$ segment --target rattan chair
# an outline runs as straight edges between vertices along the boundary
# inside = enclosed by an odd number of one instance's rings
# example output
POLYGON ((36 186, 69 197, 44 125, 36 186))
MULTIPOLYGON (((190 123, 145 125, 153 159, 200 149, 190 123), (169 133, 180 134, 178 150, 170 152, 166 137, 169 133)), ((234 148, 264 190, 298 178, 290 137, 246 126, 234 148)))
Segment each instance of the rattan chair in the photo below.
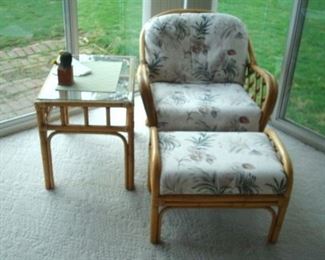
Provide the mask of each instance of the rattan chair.
POLYGON ((149 20, 143 27, 140 37, 140 62, 138 70, 138 79, 141 95, 147 115, 147 123, 149 127, 155 126, 161 131, 263 131, 269 119, 275 105, 277 93, 277 82, 271 74, 257 65, 249 38, 244 24, 236 17, 226 14, 210 12, 205 10, 178 9, 161 13, 149 20))

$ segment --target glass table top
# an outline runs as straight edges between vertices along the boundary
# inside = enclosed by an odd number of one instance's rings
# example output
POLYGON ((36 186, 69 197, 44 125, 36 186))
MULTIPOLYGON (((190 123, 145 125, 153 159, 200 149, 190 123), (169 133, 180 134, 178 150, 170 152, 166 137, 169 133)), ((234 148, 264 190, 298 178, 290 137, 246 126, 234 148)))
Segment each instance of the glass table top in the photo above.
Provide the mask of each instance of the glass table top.
POLYGON ((96 55, 79 55, 79 62, 75 60, 76 63, 73 63, 74 83, 72 86, 58 86, 57 65, 53 65, 53 66, 38 96, 38 101, 56 102, 91 101, 131 102, 133 102, 134 92, 135 58, 131 56, 118 56, 96 55), (83 71, 85 75, 79 75, 83 71))

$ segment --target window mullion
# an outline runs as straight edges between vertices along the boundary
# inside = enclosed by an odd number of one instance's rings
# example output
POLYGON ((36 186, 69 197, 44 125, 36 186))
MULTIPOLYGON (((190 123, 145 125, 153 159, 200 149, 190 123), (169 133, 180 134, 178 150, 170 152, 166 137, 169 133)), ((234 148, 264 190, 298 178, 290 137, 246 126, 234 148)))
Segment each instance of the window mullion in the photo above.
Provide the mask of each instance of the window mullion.
POLYGON ((293 10, 290 27, 289 31, 288 36, 287 46, 282 68, 282 72, 281 77, 279 84, 280 87, 278 103, 274 114, 275 120, 280 119, 284 119, 288 103, 290 96, 290 92, 292 85, 295 69, 299 51, 299 48, 302 36, 305 18, 305 13, 307 9, 308 4, 308 0, 299 0, 294 2, 293 10))
POLYGON ((66 50, 70 52, 74 57, 78 58, 79 54, 78 31, 78 20, 77 5, 77 1, 75 0, 63 0, 63 10, 64 22, 64 26, 66 45, 66 50))

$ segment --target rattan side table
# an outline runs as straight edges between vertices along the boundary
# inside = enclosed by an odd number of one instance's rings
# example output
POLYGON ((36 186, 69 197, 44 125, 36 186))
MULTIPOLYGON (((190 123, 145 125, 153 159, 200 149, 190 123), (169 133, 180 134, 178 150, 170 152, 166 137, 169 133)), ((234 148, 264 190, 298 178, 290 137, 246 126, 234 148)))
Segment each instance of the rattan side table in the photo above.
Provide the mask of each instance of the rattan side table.
POLYGON ((134 190, 134 94, 135 58, 130 56, 80 55, 79 62, 92 69, 89 75, 74 78, 75 84, 70 87, 62 87, 58 86, 58 79, 56 73, 56 65, 54 65, 47 78, 34 104, 36 109, 44 174, 46 189, 54 189, 54 181, 51 151, 51 140, 54 135, 64 133, 107 134, 116 136, 120 138, 124 146, 125 158, 125 188, 129 190, 134 190), (93 108, 105 108, 105 117, 104 124, 92 124, 90 121, 90 115, 89 111, 93 108), (125 109, 125 124, 121 125, 113 125, 111 122, 111 108, 121 108, 125 109), (115 66, 117 62, 121 66, 120 73, 116 78, 118 83, 114 85, 109 85, 111 80, 108 74, 110 64, 115 66), (70 119, 74 111, 80 111, 83 115, 83 123, 71 123, 70 119), (98 90, 99 85, 102 85, 102 89, 98 90), (96 90, 91 90, 93 85, 96 90), (83 89, 86 85, 89 89, 83 89))

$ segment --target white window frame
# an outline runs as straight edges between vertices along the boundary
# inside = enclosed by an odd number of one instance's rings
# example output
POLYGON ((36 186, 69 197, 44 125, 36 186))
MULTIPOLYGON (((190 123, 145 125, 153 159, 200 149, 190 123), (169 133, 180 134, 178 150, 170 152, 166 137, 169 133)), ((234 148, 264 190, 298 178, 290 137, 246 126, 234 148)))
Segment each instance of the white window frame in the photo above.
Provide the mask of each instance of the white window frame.
POLYGON ((78 22, 78 18, 77 1, 75 0, 63 0, 62 4, 63 6, 64 27, 66 46, 66 50, 70 52, 75 58, 79 58, 79 45, 78 22))
MULTIPOLYGON (((77 0, 62 0, 63 11, 64 27, 65 45, 67 50, 73 54, 77 59, 79 55, 78 35, 77 4, 77 0)), ((31 113, 26 114, 13 118, 9 119, 4 122, 0 124, 0 137, 8 135, 24 130, 37 126, 36 111, 31 113)))
POLYGON ((305 127, 285 118, 286 111, 289 99, 297 61, 301 39, 302 37, 305 19, 305 15, 308 7, 308 0, 298 0, 294 2, 292 16, 288 36, 286 51, 284 58, 281 77, 279 83, 279 90, 278 101, 273 114, 271 125, 283 131, 307 144, 311 145, 316 148, 322 151, 325 151, 325 140, 323 136, 305 127))
MULTIPOLYGON (((302 35, 304 22, 304 15, 308 6, 308 0, 296 0, 294 3, 285 56, 282 68, 282 75, 280 80, 280 84, 278 100, 274 113, 272 117, 271 125, 297 138, 302 141, 315 147, 325 152, 325 142, 324 137, 316 133, 289 120, 285 119, 286 108, 290 97, 290 92, 296 63, 299 50, 300 40, 302 35)), ((77 59, 79 55, 78 32, 78 21, 77 0, 62 0, 64 23, 64 28, 66 43, 66 49, 74 55, 77 59)), ((0 136, 8 135, 21 130, 36 126, 36 113, 31 113, 17 118, 11 119, 1 124, 0 129, 0 136)), ((161 5, 163 0, 143 0, 143 22, 153 14, 152 8, 158 8, 153 5, 161 5)), ((218 0, 210 0, 211 7, 214 11, 218 4, 218 0)), ((193 1, 182 1, 185 8, 193 1)))

